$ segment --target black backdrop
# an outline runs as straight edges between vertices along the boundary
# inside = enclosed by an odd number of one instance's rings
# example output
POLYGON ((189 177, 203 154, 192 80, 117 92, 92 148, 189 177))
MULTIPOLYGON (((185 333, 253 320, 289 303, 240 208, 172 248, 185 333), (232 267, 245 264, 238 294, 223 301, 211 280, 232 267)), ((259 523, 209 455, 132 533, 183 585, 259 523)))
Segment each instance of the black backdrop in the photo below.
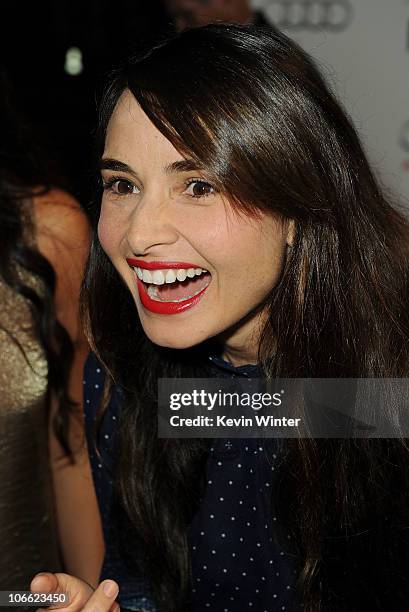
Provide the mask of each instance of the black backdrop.
POLYGON ((1 57, 0 61, 7 73, 12 85, 15 104, 29 124, 33 126, 35 138, 42 141, 54 173, 54 181, 64 186, 86 205, 90 198, 93 167, 93 132, 96 115, 96 101, 101 90, 104 75, 123 55, 145 48, 171 31, 170 21, 159 0, 57 0, 39 2, 3 3, 0 10, 1 35, 0 39, 1 57), (83 70, 79 76, 68 76, 64 68, 67 49, 77 47, 81 50, 83 58, 83 70))

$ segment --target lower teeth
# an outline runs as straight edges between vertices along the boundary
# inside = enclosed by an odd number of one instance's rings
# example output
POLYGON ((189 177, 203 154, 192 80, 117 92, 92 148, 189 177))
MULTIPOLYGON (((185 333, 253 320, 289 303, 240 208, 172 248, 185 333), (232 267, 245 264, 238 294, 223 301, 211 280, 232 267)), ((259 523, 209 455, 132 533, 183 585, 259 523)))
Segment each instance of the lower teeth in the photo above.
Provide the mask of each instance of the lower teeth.
POLYGON ((176 300, 164 300, 158 295, 157 291, 157 287, 154 285, 149 285, 147 289, 148 294, 150 298, 156 301, 158 301, 170 303, 177 303, 185 301, 195 296, 205 289, 208 285, 197 291, 193 294, 187 297, 176 300))

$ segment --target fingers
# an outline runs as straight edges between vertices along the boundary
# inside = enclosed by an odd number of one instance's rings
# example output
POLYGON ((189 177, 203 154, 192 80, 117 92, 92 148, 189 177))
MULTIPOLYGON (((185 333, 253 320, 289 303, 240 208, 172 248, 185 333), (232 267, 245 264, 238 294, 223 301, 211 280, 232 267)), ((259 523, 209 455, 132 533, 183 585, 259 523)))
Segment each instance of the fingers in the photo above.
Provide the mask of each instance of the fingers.
POLYGON ((57 593, 63 593, 67 594, 67 604, 54 604, 46 608, 49 610, 58 609, 62 612, 76 612, 83 609, 83 608, 92 595, 95 590, 83 581, 73 576, 62 573, 51 573, 47 572, 38 574, 34 577, 31 583, 30 588, 32 592, 57 593))
POLYGON ((115 606, 115 598, 117 597, 119 590, 117 583, 111 580, 106 580, 101 583, 88 600, 86 604, 82 609, 86 612, 109 612, 114 604, 115 606))
POLYGON ((58 609, 62 612, 119 612, 119 607, 115 600, 118 594, 119 590, 117 583, 111 580, 104 580, 95 590, 82 580, 67 574, 61 573, 42 573, 36 575, 32 581, 30 587, 32 592, 59 593, 66 593, 68 597, 67 603, 62 605, 58 604, 47 608, 48 610, 58 609))
POLYGON ((56 575, 52 573, 47 573, 43 572, 36 575, 31 582, 30 587, 31 592, 43 592, 47 593, 52 592, 62 592, 58 590, 58 579, 56 575))

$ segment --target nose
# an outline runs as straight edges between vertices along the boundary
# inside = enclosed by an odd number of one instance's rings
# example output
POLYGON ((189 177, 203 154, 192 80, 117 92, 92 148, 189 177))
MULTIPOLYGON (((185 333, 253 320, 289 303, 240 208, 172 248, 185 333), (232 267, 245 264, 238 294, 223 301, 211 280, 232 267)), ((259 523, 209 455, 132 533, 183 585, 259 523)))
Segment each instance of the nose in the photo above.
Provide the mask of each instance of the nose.
MULTIPOLYGON (((156 251, 159 255, 159 247, 172 245, 178 240, 178 232, 176 227, 172 220, 169 203, 163 198, 145 196, 134 209, 131 214, 126 234, 126 239, 130 249, 134 255, 146 255, 156 251)), ((164 255, 163 250, 160 254, 164 255)))

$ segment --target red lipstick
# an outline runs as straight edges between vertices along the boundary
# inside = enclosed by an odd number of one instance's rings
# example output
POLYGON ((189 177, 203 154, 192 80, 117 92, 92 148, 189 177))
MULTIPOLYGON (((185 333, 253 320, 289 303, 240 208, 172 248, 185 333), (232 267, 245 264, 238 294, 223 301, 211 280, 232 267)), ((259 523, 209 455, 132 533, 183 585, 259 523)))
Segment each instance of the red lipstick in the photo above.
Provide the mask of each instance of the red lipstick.
POLYGON ((135 274, 140 298, 143 306, 148 310, 154 313, 166 315, 177 314, 183 312, 192 307, 201 299, 207 288, 207 286, 199 293, 191 298, 180 302, 164 302, 153 300, 149 295, 144 284, 135 274))
MULTIPOLYGON (((153 313, 166 315, 177 314, 185 311, 197 304, 203 296, 208 287, 208 285, 201 290, 198 294, 188 299, 178 302, 165 302, 154 300, 149 296, 146 286, 138 277, 134 270, 134 274, 136 281, 139 294, 143 307, 153 313)), ((166 261, 147 262, 137 259, 129 258, 125 261, 132 267, 137 267, 148 270, 163 269, 180 269, 197 268, 201 266, 184 262, 164 262, 166 261)))
POLYGON ((130 267, 139 267, 143 269, 151 270, 162 269, 180 269, 197 268, 202 267, 195 264, 183 262, 177 262, 161 261, 149 262, 142 260, 130 258, 125 259, 130 267))

